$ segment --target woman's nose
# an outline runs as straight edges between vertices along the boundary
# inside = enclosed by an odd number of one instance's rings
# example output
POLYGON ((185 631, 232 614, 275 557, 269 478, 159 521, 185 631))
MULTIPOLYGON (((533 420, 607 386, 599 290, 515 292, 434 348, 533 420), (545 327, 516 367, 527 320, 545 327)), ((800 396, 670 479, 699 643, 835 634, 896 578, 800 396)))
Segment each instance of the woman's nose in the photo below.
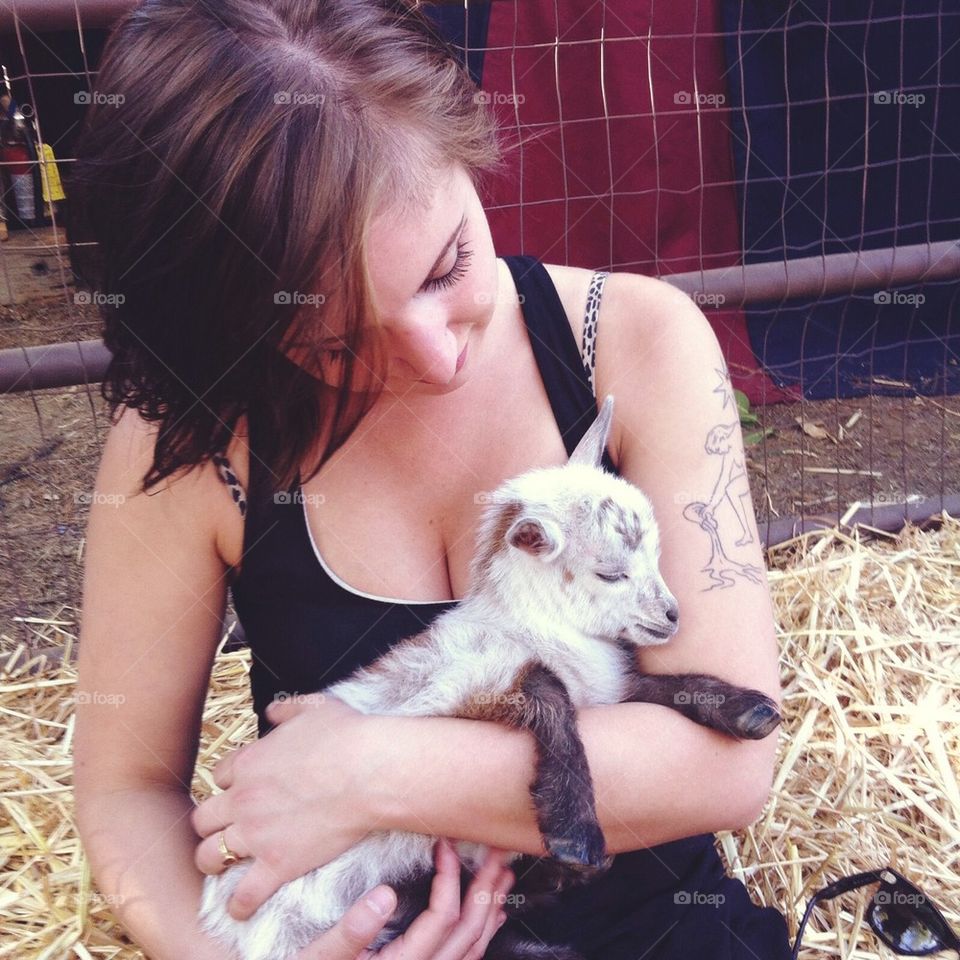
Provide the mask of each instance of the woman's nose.
POLYGON ((405 378, 443 384, 450 381, 456 372, 456 362, 459 349, 456 334, 449 328, 445 315, 435 313, 406 318, 385 326, 386 346, 391 367, 390 372, 405 378))

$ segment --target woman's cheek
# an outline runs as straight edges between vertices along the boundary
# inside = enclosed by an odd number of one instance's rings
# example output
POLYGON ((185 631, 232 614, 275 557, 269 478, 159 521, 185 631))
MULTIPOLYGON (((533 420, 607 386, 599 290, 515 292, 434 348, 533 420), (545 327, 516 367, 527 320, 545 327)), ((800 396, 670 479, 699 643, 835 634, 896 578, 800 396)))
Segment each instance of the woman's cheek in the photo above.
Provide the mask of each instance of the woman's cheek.
POLYGON ((498 294, 496 273, 491 278, 487 278, 483 283, 476 283, 458 306, 459 319, 468 321, 484 327, 491 320, 497 303, 498 294))

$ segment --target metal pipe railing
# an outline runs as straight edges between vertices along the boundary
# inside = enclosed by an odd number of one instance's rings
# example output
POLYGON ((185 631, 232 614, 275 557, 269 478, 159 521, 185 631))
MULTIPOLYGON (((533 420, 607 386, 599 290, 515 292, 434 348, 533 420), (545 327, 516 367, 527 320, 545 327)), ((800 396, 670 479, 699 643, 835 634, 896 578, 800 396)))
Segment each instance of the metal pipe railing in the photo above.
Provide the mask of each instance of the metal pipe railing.
MULTIPOLYGON (((920 498, 901 503, 865 504, 846 514, 843 523, 838 527, 847 532, 859 526, 888 532, 898 532, 908 522, 919 525, 944 512, 952 517, 960 517, 960 495, 951 494, 940 497, 920 498)), ((761 540, 767 548, 786 542, 800 535, 821 529, 830 529, 839 526, 835 515, 805 515, 801 517, 785 517, 767 521, 757 521, 761 540)))
POLYGON ((960 279, 960 240, 956 240, 800 258, 667 275, 660 278, 682 289, 696 300, 702 297, 715 297, 717 306, 729 308, 807 299, 811 300, 869 290, 888 290, 928 281, 960 279))
MULTIPOLYGON (((866 290, 886 290, 927 281, 960 280, 960 240, 718 268, 665 275, 660 278, 689 294, 697 303, 726 309, 766 303, 849 294, 866 290)), ((111 355, 100 339, 0 350, 0 393, 45 389, 102 381, 111 355)))
POLYGON ((101 339, 25 347, 19 347, 0 350, 0 394, 62 387, 102 381, 112 355, 101 339))

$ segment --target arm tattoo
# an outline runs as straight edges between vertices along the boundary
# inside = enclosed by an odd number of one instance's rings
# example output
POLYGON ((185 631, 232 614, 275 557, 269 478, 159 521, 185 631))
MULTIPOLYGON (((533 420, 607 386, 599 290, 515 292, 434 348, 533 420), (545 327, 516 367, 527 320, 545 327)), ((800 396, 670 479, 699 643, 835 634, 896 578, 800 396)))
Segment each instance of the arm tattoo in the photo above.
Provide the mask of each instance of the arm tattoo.
POLYGON ((713 488, 706 502, 693 502, 686 505, 682 513, 686 519, 699 525, 710 540, 710 558, 702 570, 710 577, 710 585, 705 590, 734 586, 737 575, 755 583, 763 583, 763 570, 755 565, 740 563, 727 555, 731 547, 742 547, 754 542, 748 505, 750 492, 744 460, 734 449, 731 439, 739 425, 733 393, 725 361, 721 359, 722 367, 714 369, 720 381, 712 392, 722 397, 721 414, 729 421, 716 424, 707 433, 704 446, 707 453, 715 457, 716 478, 713 488), (726 529, 721 532, 716 516, 716 510, 733 513, 739 527, 739 534, 726 529), (728 402, 734 407, 732 413, 725 413, 728 402))

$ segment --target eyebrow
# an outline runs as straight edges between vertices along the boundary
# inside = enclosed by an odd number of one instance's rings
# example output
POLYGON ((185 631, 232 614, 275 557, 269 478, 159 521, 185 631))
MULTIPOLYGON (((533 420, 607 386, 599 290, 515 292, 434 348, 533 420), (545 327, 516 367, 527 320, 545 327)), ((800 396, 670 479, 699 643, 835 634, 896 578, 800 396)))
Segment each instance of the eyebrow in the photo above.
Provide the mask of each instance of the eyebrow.
POLYGON ((426 286, 433 274, 439 267, 447 255, 452 245, 464 226, 467 218, 465 213, 460 222, 454 230, 428 273, 428 275, 419 288, 422 291, 426 286))

